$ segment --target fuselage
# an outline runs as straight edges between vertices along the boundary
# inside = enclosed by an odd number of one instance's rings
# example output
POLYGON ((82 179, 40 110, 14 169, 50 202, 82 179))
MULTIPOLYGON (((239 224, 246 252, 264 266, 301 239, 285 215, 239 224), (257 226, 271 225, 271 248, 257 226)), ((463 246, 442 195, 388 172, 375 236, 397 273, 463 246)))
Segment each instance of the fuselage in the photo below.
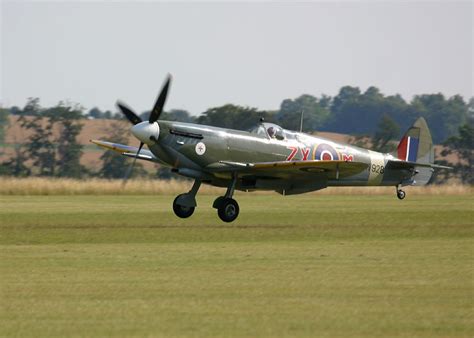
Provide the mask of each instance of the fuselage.
MULTIPOLYGON (((216 174, 214 169, 224 162, 254 163, 282 161, 337 160, 361 162, 368 164, 368 169, 352 176, 329 180, 327 186, 370 186, 383 185, 390 186, 397 185, 412 174, 398 170, 389 170, 386 166, 388 160, 393 160, 394 156, 340 143, 323 138, 302 133, 285 130, 276 125, 268 123, 262 123, 250 132, 234 130, 202 125, 167 121, 159 121, 160 128, 159 143, 150 146, 150 150, 166 165, 171 167, 180 174, 191 177, 200 173, 206 176, 205 182, 218 186, 225 186, 232 177, 216 174), (269 132, 273 128, 273 135, 269 132)), ((303 172, 301 176, 310 181, 311 175, 305 176, 303 172)))

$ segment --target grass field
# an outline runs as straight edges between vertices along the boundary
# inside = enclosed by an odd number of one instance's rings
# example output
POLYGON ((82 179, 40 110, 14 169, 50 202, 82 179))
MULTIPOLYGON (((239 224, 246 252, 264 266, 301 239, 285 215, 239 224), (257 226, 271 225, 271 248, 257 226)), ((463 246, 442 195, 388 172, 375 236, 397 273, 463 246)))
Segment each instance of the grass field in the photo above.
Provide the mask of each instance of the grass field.
POLYGON ((0 196, 0 336, 80 336, 305 337, 470 337, 474 336, 473 195, 410 195, 402 202, 392 195, 309 195, 285 197, 274 195, 238 195, 242 213, 234 224, 222 224, 210 206, 215 196, 206 195, 198 196, 199 207, 191 219, 178 220, 171 211, 172 195, 156 196, 0 196))

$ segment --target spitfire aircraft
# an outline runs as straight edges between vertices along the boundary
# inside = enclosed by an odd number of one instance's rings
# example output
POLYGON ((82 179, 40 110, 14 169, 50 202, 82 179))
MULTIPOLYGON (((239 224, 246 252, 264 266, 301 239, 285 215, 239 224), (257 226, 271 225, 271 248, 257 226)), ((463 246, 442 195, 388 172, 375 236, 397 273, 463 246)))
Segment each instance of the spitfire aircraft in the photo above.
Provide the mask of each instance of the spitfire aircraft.
POLYGON ((100 146, 134 158, 125 178, 127 179, 137 159, 155 162, 170 168, 175 173, 195 180, 190 191, 177 196, 173 203, 173 210, 178 217, 186 218, 192 215, 197 205, 196 195, 202 183, 227 188, 225 195, 217 198, 213 204, 222 222, 232 222, 239 216, 239 205, 233 198, 234 190, 247 191, 266 190, 275 191, 283 195, 299 194, 323 189, 329 186, 394 186, 399 199, 405 199, 405 192, 400 188, 409 185, 425 185, 429 180, 435 168, 450 168, 433 164, 434 156, 431 134, 424 119, 420 117, 402 138, 395 152, 385 154, 345 144, 337 143, 323 138, 284 129, 275 124, 262 121, 249 131, 232 130, 196 124, 160 120, 172 77, 168 76, 147 121, 143 120, 123 103, 117 102, 118 108, 133 125, 131 132, 140 142, 138 148, 131 146, 96 140, 90 141, 100 146), (145 144, 149 149, 142 149, 145 144))

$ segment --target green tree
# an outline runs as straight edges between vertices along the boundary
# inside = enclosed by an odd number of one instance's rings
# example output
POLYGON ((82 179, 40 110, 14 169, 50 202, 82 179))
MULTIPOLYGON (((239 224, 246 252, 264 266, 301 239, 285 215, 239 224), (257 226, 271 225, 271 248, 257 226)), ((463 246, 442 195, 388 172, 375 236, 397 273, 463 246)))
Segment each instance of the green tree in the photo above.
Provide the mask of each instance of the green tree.
POLYGON ((31 172, 43 176, 55 176, 56 152, 56 144, 53 138, 53 119, 45 119, 42 114, 43 112, 39 105, 39 100, 30 98, 24 109, 26 109, 26 113, 21 114, 18 120, 21 127, 29 131, 30 135, 25 143, 25 155, 30 159, 35 170, 31 172))
POLYGON ((359 89, 360 88, 347 86, 342 88, 337 96, 333 98, 333 103, 331 107, 331 117, 325 129, 342 133, 359 134, 372 134, 378 129, 378 122, 383 114, 387 115, 400 125, 406 128, 411 121, 407 121, 408 106, 404 100, 398 95, 385 97, 376 87, 370 87, 362 94, 359 89))
MULTIPOLYGON (((130 164, 133 159, 120 154, 111 150, 106 150, 101 156, 102 165, 99 172, 99 176, 110 179, 120 179, 124 177, 130 164)), ((113 122, 108 129, 106 139, 113 143, 128 144, 128 139, 130 124, 123 120, 119 120, 113 122)), ((136 161, 131 177, 145 177, 147 174, 139 160, 136 161)))
POLYGON ((44 116, 48 118, 55 126, 59 133, 55 140, 57 144, 57 151, 56 162, 57 170, 56 175, 60 177, 66 177, 81 178, 86 171, 86 168, 80 164, 80 160, 83 153, 82 146, 77 139, 83 127, 81 121, 83 118, 82 109, 77 105, 66 104, 61 101, 57 106, 45 111, 44 116))
POLYGON ((322 102, 315 97, 314 96, 305 94, 293 100, 289 99, 284 100, 281 105, 276 117, 278 123, 284 128, 298 131, 300 128, 301 113, 304 112, 303 119, 303 131, 312 131, 319 130, 324 124, 328 118, 330 113, 328 107, 327 96, 323 97, 322 102))
POLYGON ((25 177, 30 175, 31 171, 26 165, 28 158, 25 153, 24 146, 21 144, 16 143, 14 146, 14 156, 1 164, 0 169, 0 175, 6 175, 18 177, 25 177))
POLYGON ((269 121, 275 116, 274 112, 260 111, 255 108, 245 107, 228 104, 226 105, 209 109, 196 119, 196 123, 231 129, 243 130, 247 130, 256 125, 262 117, 269 121))
POLYGON ((9 110, 6 109, 0 108, 0 145, 3 145, 5 141, 6 130, 8 126, 9 122, 9 110))
POLYGON ((87 116, 88 117, 94 119, 102 119, 104 115, 104 114, 99 108, 95 107, 94 107, 88 111, 87 116))
POLYGON ((430 128, 434 143, 440 143, 446 140, 448 137, 456 135, 459 127, 466 122, 468 113, 468 106, 460 95, 456 95, 448 99, 445 98, 443 94, 439 93, 440 94, 428 94, 418 95, 414 97, 411 103, 411 115, 413 119, 422 116, 425 118, 430 128))
POLYGON ((474 128, 472 124, 468 123, 459 127, 458 135, 448 138, 444 143, 445 149, 440 153, 444 156, 455 153, 460 161, 457 164, 453 165, 454 169, 454 175, 460 178, 463 183, 474 184, 473 168, 474 166, 474 128))
MULTIPOLYGON (((99 173, 101 177, 117 179, 118 178, 123 178, 126 171, 127 163, 127 158, 111 150, 107 150, 102 154, 100 158, 102 161, 102 166, 99 173)), ((125 121, 118 121, 111 124, 107 131, 107 139, 112 142, 126 144, 128 141, 127 135, 128 131, 126 123, 125 121)))
POLYGON ((40 108, 39 99, 34 98, 28 100, 18 121, 21 127, 28 131, 29 135, 24 144, 25 149, 22 153, 27 158, 31 160, 32 165, 31 172, 42 176, 79 177, 86 171, 80 163, 80 159, 82 154, 82 146, 78 143, 77 138, 82 128, 80 121, 83 117, 81 108, 76 105, 67 104, 60 102, 57 106, 47 109, 40 108))
POLYGON ((22 115, 34 115, 32 116, 40 115, 43 111, 40 105, 40 99, 36 97, 31 97, 27 99, 27 102, 21 112, 22 115))
POLYGON ((188 111, 180 109, 174 109, 169 112, 163 112, 162 116, 160 118, 161 120, 174 121, 193 123, 195 119, 196 118, 192 117, 188 111))
POLYGON ((380 120, 378 127, 372 140, 372 146, 375 151, 383 152, 385 153, 390 152, 394 150, 397 145, 390 141, 397 139, 400 132, 400 128, 398 124, 388 115, 384 114, 380 120))

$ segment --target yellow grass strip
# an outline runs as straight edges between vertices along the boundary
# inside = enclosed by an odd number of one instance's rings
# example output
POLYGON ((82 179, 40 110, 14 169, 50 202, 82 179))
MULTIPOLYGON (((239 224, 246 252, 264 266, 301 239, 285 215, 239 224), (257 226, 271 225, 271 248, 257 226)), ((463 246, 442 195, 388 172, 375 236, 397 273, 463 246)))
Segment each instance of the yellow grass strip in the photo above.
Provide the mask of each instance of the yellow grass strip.
MULTIPOLYGON (((0 195, 159 195, 178 194, 188 191, 191 187, 193 181, 163 180, 129 180, 126 186, 123 189, 121 180, 90 179, 82 179, 34 178, 8 178, 4 177, 0 179, 0 195)), ((474 191, 473 187, 465 185, 451 184, 447 185, 418 187, 404 187, 408 194, 419 195, 471 195, 474 191)), ((314 192, 311 194, 336 195, 358 195, 362 194, 371 195, 379 195, 394 194, 394 187, 331 187, 326 189, 314 192)), ((224 194, 224 189, 203 185, 198 193, 218 196, 224 194)), ((264 193, 274 193, 272 192, 258 192, 259 194, 264 193)))

